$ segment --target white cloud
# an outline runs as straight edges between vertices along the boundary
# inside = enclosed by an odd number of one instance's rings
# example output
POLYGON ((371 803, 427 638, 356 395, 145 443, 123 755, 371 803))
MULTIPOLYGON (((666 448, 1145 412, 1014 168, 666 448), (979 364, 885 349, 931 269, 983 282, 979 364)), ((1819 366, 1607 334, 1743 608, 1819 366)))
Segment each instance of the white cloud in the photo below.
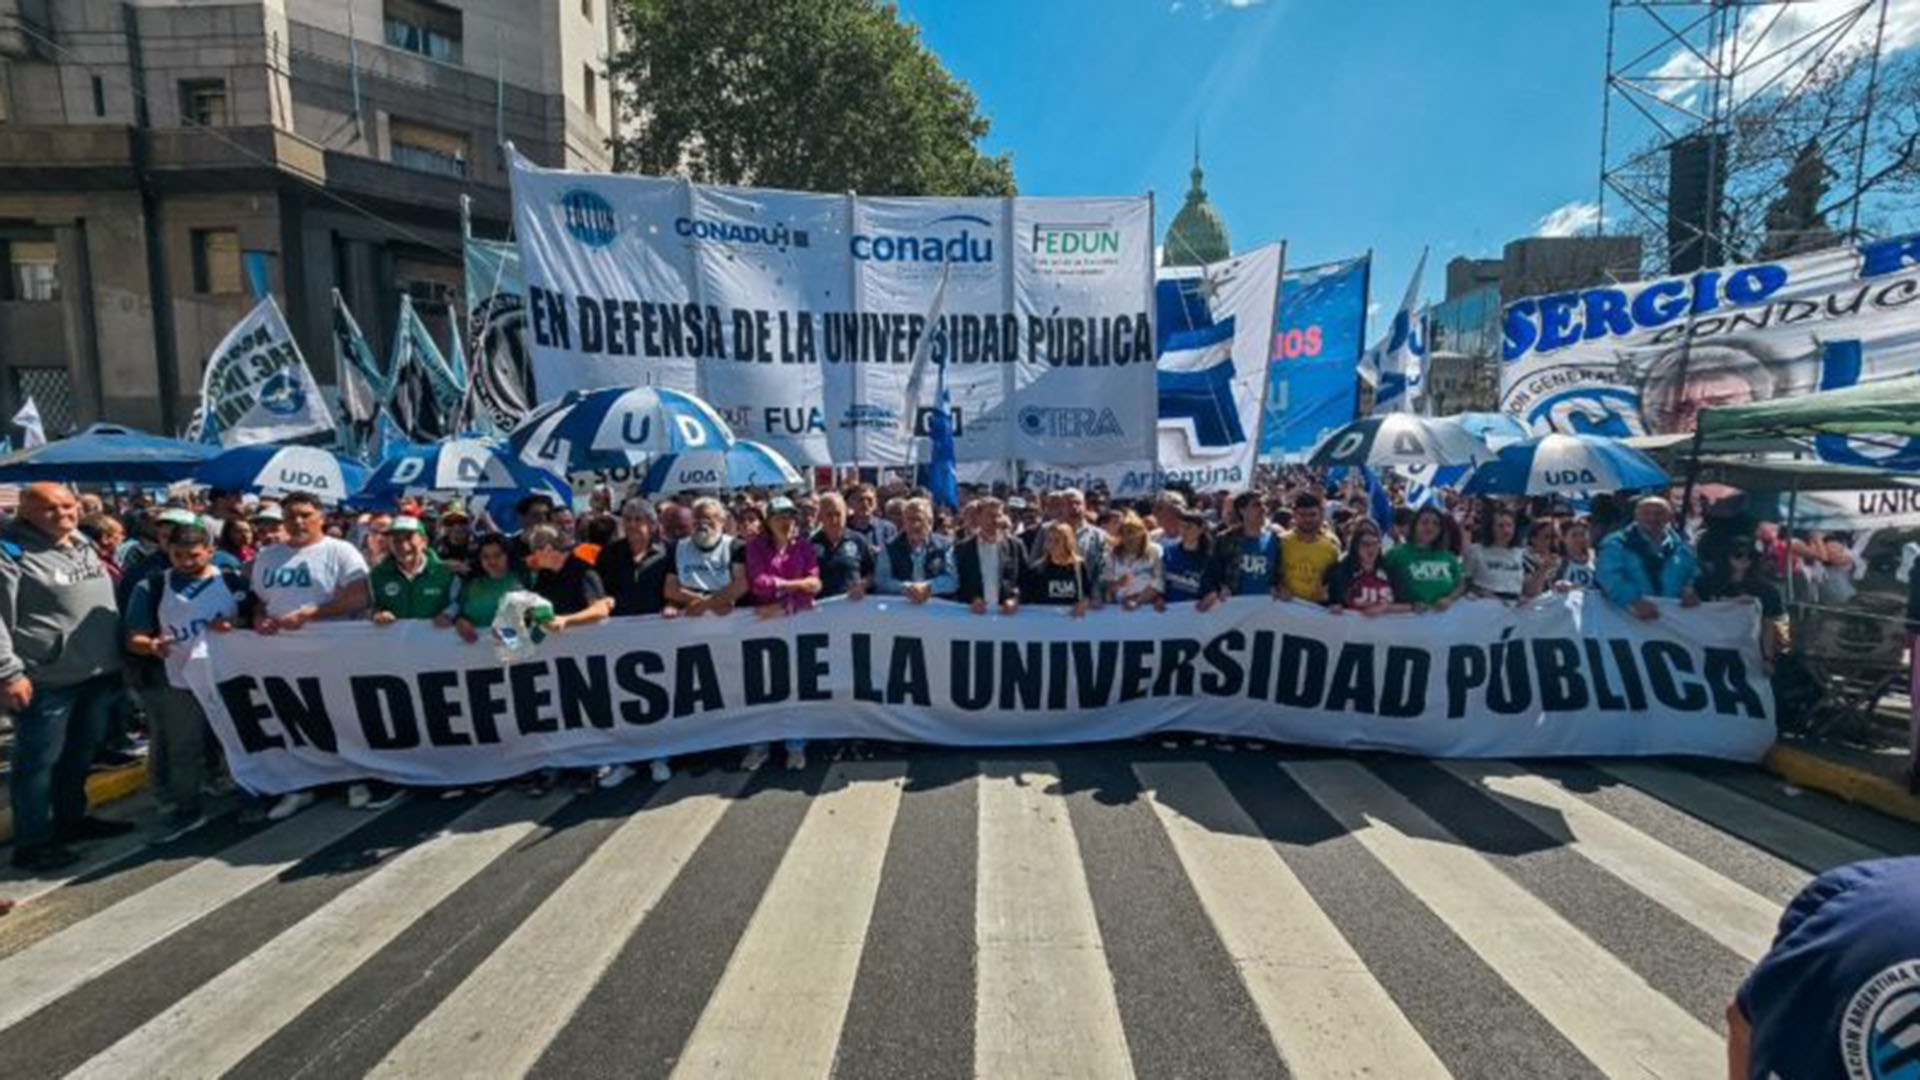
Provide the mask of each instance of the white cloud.
POLYGON ((1186 0, 1169 0, 1168 11, 1172 14, 1179 14, 1191 7, 1197 8, 1203 18, 1211 19, 1221 11, 1241 11, 1260 7, 1266 4, 1269 0, 1199 0, 1191 4, 1186 0))
MULTIPOLYGON (((1742 61, 1743 71, 1734 89, 1736 101, 1766 91, 1791 91, 1800 83, 1810 63, 1827 54, 1871 49, 1878 26, 1880 6, 1875 0, 1807 0, 1786 6, 1756 5, 1744 15, 1727 50, 1730 57, 1755 58, 1750 62, 1742 61)), ((1708 64, 1692 51, 1678 48, 1649 74, 1662 81, 1655 84, 1657 95, 1680 106, 1695 107, 1702 87, 1696 80, 1708 73, 1708 64)), ((1888 54, 1920 44, 1920 0, 1888 0, 1882 50, 1888 54)))
POLYGON ((1535 235, 1541 237, 1570 237, 1592 229, 1600 222, 1600 210, 1596 203, 1577 200, 1559 207, 1540 219, 1535 226, 1535 235))

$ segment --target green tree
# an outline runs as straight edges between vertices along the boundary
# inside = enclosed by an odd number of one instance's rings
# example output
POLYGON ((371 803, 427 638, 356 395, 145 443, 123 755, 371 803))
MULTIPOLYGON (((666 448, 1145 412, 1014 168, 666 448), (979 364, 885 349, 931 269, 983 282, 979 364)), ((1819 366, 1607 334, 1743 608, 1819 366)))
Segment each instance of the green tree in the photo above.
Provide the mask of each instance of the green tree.
POLYGON ((697 181, 813 190, 908 195, 1004 195, 1016 191, 1010 155, 987 156, 976 145, 990 128, 972 92, 920 41, 916 26, 901 21, 893 4, 864 0, 620 0, 617 9, 626 44, 608 65, 624 101, 623 136, 615 144, 617 168, 658 175, 683 174, 697 181))

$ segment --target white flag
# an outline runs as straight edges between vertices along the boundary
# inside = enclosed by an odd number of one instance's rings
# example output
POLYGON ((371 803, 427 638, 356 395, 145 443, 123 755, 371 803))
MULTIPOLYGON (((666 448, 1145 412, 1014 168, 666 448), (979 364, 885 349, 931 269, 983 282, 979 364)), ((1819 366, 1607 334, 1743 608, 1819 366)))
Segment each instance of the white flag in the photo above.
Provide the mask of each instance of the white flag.
POLYGON ((32 397, 28 396, 25 402, 12 419, 13 425, 24 429, 23 448, 29 449, 47 444, 47 440, 40 414, 32 397))
POLYGON ((1423 313, 1418 306, 1428 252, 1424 248, 1387 336, 1369 349, 1362 360, 1361 369, 1376 387, 1373 415, 1419 411, 1424 396, 1426 343, 1423 313))
POLYGON ((334 419, 272 295, 263 298, 223 339, 207 361, 202 390, 202 441, 230 446, 281 441, 335 429, 334 419))

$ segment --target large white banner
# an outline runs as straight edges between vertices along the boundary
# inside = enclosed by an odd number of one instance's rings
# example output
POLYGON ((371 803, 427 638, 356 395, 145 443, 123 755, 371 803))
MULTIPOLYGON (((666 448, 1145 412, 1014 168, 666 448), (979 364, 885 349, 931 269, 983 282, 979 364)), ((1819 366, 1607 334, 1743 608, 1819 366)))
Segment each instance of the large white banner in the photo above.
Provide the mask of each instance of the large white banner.
POLYGON ((276 442, 336 429, 333 418, 274 298, 269 294, 223 337, 207 361, 203 382, 198 439, 229 446, 276 442))
MULTIPOLYGON (((1689 431, 1700 408, 1790 397, 1915 372, 1920 362, 1920 233, 1851 247, 1841 246, 1775 262, 1710 269, 1689 276, 1521 299, 1505 308, 1502 408, 1537 431, 1588 432, 1620 436, 1689 431)), ((1821 444, 1822 457, 1858 464, 1886 460, 1887 448, 1850 449, 1842 438, 1821 444)), ((1904 450, 1909 466, 1920 465, 1920 447, 1904 450)))
POLYGON ((932 359, 947 362, 959 461, 1034 459, 1076 463, 1145 458, 1153 452, 1154 380, 1152 205, 1150 198, 877 198, 698 185, 680 180, 545 170, 514 157, 515 220, 526 284, 534 382, 542 400, 581 387, 658 384, 697 393, 718 408, 740 436, 766 442, 797 464, 907 465, 913 439, 923 443, 936 381, 922 379, 916 401, 907 400, 912 361, 944 282, 932 359))
POLYGON ((1076 620, 1059 608, 985 617, 940 601, 919 609, 889 598, 831 603, 793 618, 624 618, 548 638, 530 658, 502 665, 488 648, 427 624, 312 624, 296 633, 214 635, 188 659, 185 677, 206 708, 238 781, 266 793, 362 777, 421 784, 461 784, 510 778, 541 766, 592 766, 785 738, 873 738, 957 745, 1003 745, 1114 739, 1164 730, 1200 731, 1308 744, 1466 757, 1691 754, 1755 761, 1773 742, 1773 699, 1757 653, 1758 610, 1748 603, 1664 608, 1646 623, 1576 592, 1520 608, 1466 601, 1441 614, 1364 617, 1263 598, 1235 598, 1205 615, 1184 604, 1164 612, 1104 610, 1076 620))
POLYGON ((1115 495, 1141 495, 1180 481, 1200 490, 1241 490, 1250 485, 1259 454, 1274 321, 1285 247, 1277 242, 1240 256, 1199 267, 1162 267, 1156 283, 1157 385, 1157 460, 1118 461, 1083 466, 1023 461, 1022 482, 1031 487, 1104 486, 1115 495))

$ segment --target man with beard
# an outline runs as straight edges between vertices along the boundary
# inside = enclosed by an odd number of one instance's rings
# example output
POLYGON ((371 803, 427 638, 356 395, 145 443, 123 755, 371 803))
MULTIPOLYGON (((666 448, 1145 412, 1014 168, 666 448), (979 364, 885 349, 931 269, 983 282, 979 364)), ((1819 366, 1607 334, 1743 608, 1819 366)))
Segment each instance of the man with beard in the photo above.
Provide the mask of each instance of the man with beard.
POLYGON ((933 512, 929 500, 916 498, 907 501, 902 510, 904 531, 885 547, 878 561, 876 592, 905 596, 911 603, 920 604, 936 596, 950 596, 957 587, 950 540, 933 533, 933 512))
POLYGON ((703 496, 692 507, 693 533, 675 544, 673 564, 665 580, 665 597, 668 602, 680 606, 686 616, 730 614, 737 600, 746 593, 745 547, 725 532, 726 512, 719 500, 703 496))

